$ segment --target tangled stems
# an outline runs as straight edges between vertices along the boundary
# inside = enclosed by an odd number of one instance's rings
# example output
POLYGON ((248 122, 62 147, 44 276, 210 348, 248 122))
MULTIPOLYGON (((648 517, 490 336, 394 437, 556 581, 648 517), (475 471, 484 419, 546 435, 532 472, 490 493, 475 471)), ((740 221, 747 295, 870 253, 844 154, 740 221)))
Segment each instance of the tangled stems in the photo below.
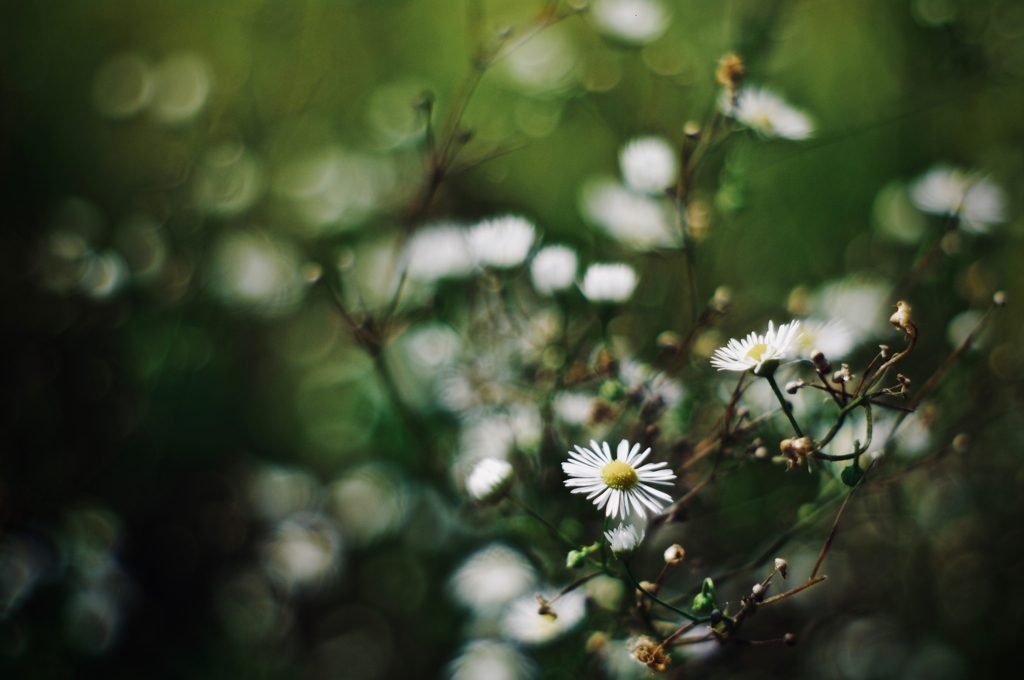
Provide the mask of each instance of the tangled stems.
POLYGON ((692 622, 698 623, 710 620, 710 617, 699 617, 676 607, 660 599, 646 589, 640 584, 632 573, 628 562, 623 562, 626 573, 634 586, 653 601, 682 616, 692 622))
MULTIPOLYGON (((850 454, 836 455, 826 454, 820 451, 815 451, 812 455, 813 458, 822 460, 835 461, 843 461, 857 458, 868 450, 870 446, 873 435, 873 416, 870 402, 864 397, 865 401, 856 405, 862 406, 865 412, 866 422, 866 442, 861 446, 855 446, 855 451, 850 454)), ((818 444, 818 448, 825 446, 835 434, 831 431, 829 436, 818 444)), ((841 414, 841 419, 845 418, 845 414, 841 414)), ((841 423, 841 421, 833 429, 835 430, 841 423)))

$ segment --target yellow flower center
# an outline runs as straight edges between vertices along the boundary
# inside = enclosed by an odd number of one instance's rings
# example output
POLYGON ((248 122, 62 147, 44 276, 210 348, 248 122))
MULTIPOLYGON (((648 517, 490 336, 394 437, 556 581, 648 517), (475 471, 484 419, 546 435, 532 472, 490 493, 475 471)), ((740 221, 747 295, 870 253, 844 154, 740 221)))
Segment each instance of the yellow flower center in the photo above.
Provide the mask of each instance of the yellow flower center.
POLYGON ((624 462, 616 460, 605 465, 601 472, 601 476, 606 485, 611 488, 622 491, 629 490, 636 486, 639 480, 638 476, 633 467, 624 462))
POLYGON ((761 361, 761 357, 767 352, 768 348, 766 344, 762 343, 758 343, 752 347, 746 356, 756 361, 761 361))

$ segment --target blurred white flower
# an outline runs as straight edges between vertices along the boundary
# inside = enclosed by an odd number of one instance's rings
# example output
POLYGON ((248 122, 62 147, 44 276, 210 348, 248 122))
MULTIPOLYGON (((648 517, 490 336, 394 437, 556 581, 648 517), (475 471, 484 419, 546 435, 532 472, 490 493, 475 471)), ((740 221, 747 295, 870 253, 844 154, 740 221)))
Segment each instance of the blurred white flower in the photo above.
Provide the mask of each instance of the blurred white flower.
POLYGON ((405 249, 405 263, 408 279, 427 283, 442 279, 464 277, 471 273, 475 264, 465 230, 457 226, 445 224, 425 227, 418 230, 412 235, 405 249))
POLYGON ((990 230, 991 225, 1005 221, 1005 198, 1000 188, 977 174, 938 164, 910 185, 910 198, 920 210, 931 214, 957 216, 966 230, 976 233, 984 233, 990 230))
POLYGON ((678 168, 675 151, 664 138, 656 137, 643 137, 632 140, 623 147, 619 155, 620 165, 624 181, 629 188, 642 193, 660 194, 677 180, 678 168))
POLYGON ((645 536, 645 532, 642 528, 638 533, 635 526, 631 524, 625 524, 620 522, 619 526, 605 533, 610 548, 615 556, 623 561, 627 561, 631 559, 640 543, 642 542, 645 536))
POLYGON ((517 597, 533 586, 536 580, 535 570, 524 556, 519 552, 499 543, 494 543, 474 553, 455 571, 450 580, 450 586, 455 599, 460 603, 483 614, 492 613, 498 608, 517 597))
POLYGON ((722 92, 721 107, 724 113, 766 138, 779 137, 796 140, 801 140, 810 137, 814 130, 813 124, 807 115, 789 106, 780 97, 769 90, 762 88, 744 87, 738 92, 734 102, 727 92, 722 92))
POLYGON ((574 493, 586 493, 588 500, 592 500, 598 509, 604 508, 607 516, 625 518, 632 508, 641 518, 646 516, 644 506, 656 513, 663 508, 663 501, 672 502, 671 496, 649 485, 671 486, 676 477, 672 471, 664 469, 668 464, 664 462, 641 465, 651 451, 649 447, 641 454, 639 442, 630 448, 628 441, 624 439, 619 443, 614 461, 607 441, 600 445, 595 441, 591 441, 591 450, 575 445, 575 451, 569 451, 570 460, 562 464, 563 471, 568 477, 564 484, 574 493))
POLYGON ((511 645, 490 640, 475 640, 464 646, 459 655, 449 666, 449 680, 528 680, 536 675, 536 669, 531 660, 511 645))
MULTIPOLYGON (((563 595, 548 605, 549 613, 540 613, 540 606, 537 599, 532 595, 526 595, 512 603, 502 622, 502 630, 507 637, 518 642, 529 644, 542 644, 550 641, 573 629, 582 619, 586 612, 586 596, 577 589, 563 595)), ((555 593, 549 593, 545 598, 550 601, 554 598, 555 593)))
POLYGON ((298 271, 299 265, 297 254, 289 245, 262 235, 244 232, 236 232, 223 237, 214 249, 211 276, 211 286, 215 294, 225 303, 233 307, 267 315, 276 315, 290 310, 298 301, 304 290, 303 280, 298 271))
POLYGON ((522 451, 527 452, 535 451, 539 447, 543 432, 543 423, 540 411, 535 403, 516 403, 510 407, 507 417, 509 425, 514 437, 516 446, 522 451))
POLYGON ((665 373, 652 371, 651 367, 626 356, 620 361, 619 376, 620 380, 632 395, 645 401, 656 401, 670 408, 678 404, 682 397, 683 389, 680 382, 669 377, 665 373))
POLYGON ((529 94, 541 96, 564 88, 571 84, 574 79, 578 57, 578 53, 568 34, 557 26, 548 29, 533 36, 514 50, 503 60, 505 73, 516 86, 529 94))
POLYGON ((808 359, 814 350, 820 350, 829 360, 842 360, 856 347, 856 337, 852 329, 841 319, 834 319, 829 321, 807 320, 802 323, 802 335, 796 340, 797 352, 801 358, 808 359))
POLYGON ((357 546, 365 545, 398 529, 406 518, 409 503, 407 493, 395 471, 381 465, 371 463, 355 469, 334 483, 330 488, 331 506, 347 540, 357 546))
POLYGON ((510 215, 480 222, 469 230, 467 237, 470 247, 470 251, 479 265, 505 269, 517 266, 526 259, 535 240, 535 226, 524 218, 510 215))
POLYGON ((607 264, 593 264, 587 269, 581 287, 583 295, 592 302, 610 302, 621 303, 627 301, 632 295, 637 283, 637 279, 634 269, 628 265, 620 263, 609 263, 607 264))
POLYGON ((575 251, 568 247, 560 245, 553 245, 542 248, 534 257, 530 266, 531 278, 535 289, 540 293, 548 295, 554 292, 568 288, 573 284, 577 272, 578 260, 575 251))
POLYGON ((663 5, 656 0, 597 0, 590 7, 591 16, 599 31, 613 38, 632 44, 645 44, 653 41, 665 31, 669 22, 669 16, 663 5))
POLYGON ((566 424, 579 427, 586 425, 590 420, 593 409, 594 396, 583 393, 561 392, 554 397, 553 404, 553 410, 556 417, 566 424))
POLYGON ((430 376, 439 370, 452 364, 456 359, 461 346, 461 338, 451 327, 437 322, 416 327, 402 336, 402 344, 410 361, 412 370, 422 376, 430 376))
POLYGON ((510 463, 504 460, 489 457, 481 460, 473 467, 465 482, 467 492, 473 499, 484 503, 488 503, 502 498, 508 490, 514 479, 513 469, 510 463))
POLYGON ((711 361, 712 365, 720 370, 740 371, 759 370, 765 362, 777 360, 784 358, 793 351, 799 334, 800 322, 796 321, 781 325, 776 333, 773 322, 769 321, 767 333, 762 335, 752 332, 742 341, 731 339, 727 346, 716 350, 711 361))
POLYGON ((514 393, 514 374, 512 369, 511 358, 503 353, 490 352, 477 355, 455 365, 440 378, 438 385, 439 400, 444 407, 453 412, 466 412, 483 407, 494 406, 507 403, 514 393))
POLYGON ((276 526, 270 539, 264 548, 264 564, 269 574, 291 590, 315 590, 328 583, 336 577, 341 567, 341 536, 330 521, 317 514, 303 513, 283 521, 276 526))
POLYGON ((675 247, 678 243, 670 213, 666 204, 649 196, 633 192, 614 181, 604 180, 587 184, 580 193, 580 211, 587 220, 603 229, 612 237, 638 250, 647 250, 662 247, 675 247))
POLYGON ((813 297, 810 305, 812 314, 820 318, 826 318, 841 321, 852 331, 855 346, 872 337, 891 332, 887 321, 889 314, 889 287, 885 282, 863 281, 852 277, 827 284, 817 291, 813 297))

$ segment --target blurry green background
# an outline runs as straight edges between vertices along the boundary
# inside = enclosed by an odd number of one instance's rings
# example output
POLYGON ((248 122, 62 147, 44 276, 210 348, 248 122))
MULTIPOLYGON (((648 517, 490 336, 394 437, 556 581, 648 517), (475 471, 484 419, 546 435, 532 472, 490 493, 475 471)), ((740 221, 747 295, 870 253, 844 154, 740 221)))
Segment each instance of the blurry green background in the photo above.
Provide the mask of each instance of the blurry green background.
MULTIPOLYGON (((475 43, 507 25, 521 32, 542 3, 482 0, 480 18, 457 0, 1 3, 0 15, 0 345, 3 380, 0 420, 0 529, 7 538, 38 543, 36 571, 6 555, 0 628, 0 675, 15 677, 436 677, 461 643, 460 616, 443 589, 449 572, 483 529, 463 513, 442 462, 423 459, 418 433, 407 426, 321 288, 296 282, 294 297, 254 311, 226 306, 209 271, 228 233, 253 229, 280 246, 287 260, 328 271, 362 266, 374 244, 393 238, 422 178, 422 116, 410 104, 430 91, 437 120, 444 121, 470 68, 475 43), (258 559, 266 521, 245 484, 267 465, 304 473, 292 486, 341 484, 357 470, 373 470, 404 490, 403 524, 363 547, 352 541, 339 577, 324 596, 291 603, 236 594, 245 565, 258 559), (107 295, 74 289, 46 253, 54 230, 77 234, 99 248, 119 248, 140 281, 148 259, 161 261, 145 284, 107 295), (108 631, 95 608, 76 620, 75 583, 92 578, 78 557, 83 545, 117 554, 122 620, 108 631), (360 181, 323 197, 310 175, 325 157, 360 181), (140 68, 171 81, 166 98, 146 108, 130 79, 140 68)), ((834 588, 783 621, 802 630, 797 650, 729 653, 695 672, 704 677, 980 678, 1015 664, 1024 621, 1024 445, 1021 404, 1024 369, 1024 219, 1024 4, 1010 1, 666 1, 672 20, 658 40, 639 48, 601 37, 586 16, 571 17, 542 33, 485 74, 463 117, 474 136, 461 158, 511 151, 461 172, 442 187, 429 218, 467 221, 511 211, 534 219, 547 240, 575 245, 585 260, 623 258, 621 249, 580 218, 579 190, 595 176, 616 177, 618 149, 635 135, 658 134, 679 145, 687 121, 703 122, 716 106, 715 63, 728 50, 744 56, 752 83, 768 85, 814 118, 817 134, 808 142, 763 141, 741 134, 713 152, 698 174, 695 195, 712 213, 694 253, 704 298, 728 284, 735 301, 721 338, 743 335, 764 318, 782 319, 791 290, 852 274, 887 281, 899 279, 918 250, 887 235, 879 195, 942 162, 985 171, 1007 193, 1009 220, 991 237, 967 238, 932 277, 907 293, 924 336, 909 369, 921 383, 951 349, 945 329, 951 318, 1006 289, 1010 300, 987 339, 949 378, 941 439, 969 432, 969 450, 858 499, 834 588)), ((815 485, 780 473, 770 479, 736 476, 695 513, 687 550, 714 564, 787 528, 815 485)), ((643 276, 624 331, 649 359, 660 330, 686 331, 676 292, 680 260, 655 253, 628 256, 643 276)), ((576 658, 551 652, 541 662, 549 677, 570 677, 576 658)), ((428 419, 439 450, 455 445, 455 427, 442 417, 428 419)), ((534 528, 510 526, 525 542, 534 528)))

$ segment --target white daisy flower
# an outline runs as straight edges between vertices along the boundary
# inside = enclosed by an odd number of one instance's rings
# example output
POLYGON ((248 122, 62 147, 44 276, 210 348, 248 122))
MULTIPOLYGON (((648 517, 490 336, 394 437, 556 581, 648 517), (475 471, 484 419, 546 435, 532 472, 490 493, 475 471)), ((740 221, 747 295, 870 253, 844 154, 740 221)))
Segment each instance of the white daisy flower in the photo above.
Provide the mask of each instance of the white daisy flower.
POLYGON ((711 363, 720 370, 741 371, 752 370, 757 373, 766 362, 782 359, 792 352, 799 335, 800 322, 796 321, 780 326, 777 333, 774 328, 773 323, 769 321, 767 334, 761 335, 751 332, 742 342, 732 338, 726 346, 715 351, 711 363))
POLYGON ((535 238, 535 226, 524 218, 510 215, 480 222, 470 229, 467 236, 471 252, 479 266, 488 266, 500 269, 508 269, 519 265, 527 258, 535 238))
POLYGON ((988 232, 991 225, 1005 221, 1005 200, 1001 189, 977 174, 946 166, 938 165, 910 185, 910 199, 923 212, 940 215, 957 215, 965 229, 977 233, 988 232))
POLYGON ((586 595, 577 589, 554 599, 556 593, 548 593, 545 599, 551 603, 542 608, 537 598, 532 595, 525 595, 512 603, 502 622, 502 630, 505 636, 518 642, 529 644, 543 644, 558 637, 574 628, 584 618, 586 607, 586 595))
POLYGON ((645 532, 641 529, 638 534, 635 526, 620 523, 618 527, 605 533, 609 546, 616 557, 622 561, 627 561, 631 559, 639 545, 643 540, 645 536, 645 532))
POLYGON ((664 506, 663 501, 672 502, 671 496, 649 485, 671 486, 676 476, 672 471, 663 469, 668 465, 664 462, 640 465, 650 452, 650 448, 639 454, 640 445, 636 444, 630 449, 629 442, 624 439, 618 445, 616 457, 613 461, 609 445, 605 441, 602 446, 591 440, 591 450, 575 446, 576 451, 568 452, 572 460, 562 463, 563 471, 571 478, 564 482, 575 493, 588 493, 587 498, 593 500, 598 509, 606 508, 606 516, 625 518, 630 511, 630 506, 642 517, 646 517, 644 506, 657 514, 664 506))
POLYGON ((721 106, 724 113, 766 138, 779 137, 796 140, 801 140, 810 137, 814 130, 813 123, 807 115, 791 107, 781 98, 769 90, 762 88, 743 87, 737 94, 734 101, 727 92, 723 92, 721 106))
POLYGON ((626 184, 635 191, 652 194, 660 194, 677 180, 678 166, 675 152, 665 139, 658 137, 644 137, 632 140, 620 150, 619 158, 622 174, 626 184))
POLYGON ((650 43, 661 35, 668 26, 669 16, 663 5, 655 0, 598 0, 590 7, 591 17, 599 31, 613 38, 626 42, 640 45, 650 43))
POLYGON ((534 585, 536 575, 534 569, 527 559, 520 553, 502 544, 492 544, 469 557, 452 576, 450 583, 453 595, 460 603, 480 612, 490 612, 519 596, 534 585))
POLYGON ((827 321, 813 320, 805 321, 802 326, 802 333, 796 342, 798 355, 802 358, 809 359, 814 350, 820 350, 829 360, 842 360, 856 347, 858 338, 853 330, 840 318, 827 321))
POLYGON ((632 191, 613 180, 599 180, 585 185, 580 196, 580 210, 586 220, 604 230, 613 238, 638 250, 649 250, 657 248, 678 246, 678 240, 667 204, 652 197, 632 191))
POLYGON ((814 294, 810 305, 813 315, 842 321, 852 331, 856 345, 868 339, 889 333, 888 317, 891 312, 891 303, 889 299, 889 284, 882 281, 865 281, 850 277, 827 284, 814 294))
POLYGON ((406 271, 410 280, 428 283, 441 279, 463 277, 471 273, 474 266, 474 259, 471 253, 465 230, 453 225, 439 225, 420 229, 411 237, 405 249, 406 271))
POLYGON ((483 503, 493 502, 503 497, 510 487, 514 478, 512 465, 504 460, 488 457, 478 462, 473 468, 465 482, 466 490, 472 498, 483 503))
POLYGON ((581 287, 584 296, 592 302, 610 302, 621 303, 627 301, 632 295, 637 283, 636 272, 628 265, 620 263, 610 263, 608 264, 592 264, 586 271, 581 287))
POLYGON ((534 257, 531 263, 530 270, 533 284, 537 292, 548 295, 554 292, 568 288, 573 284, 576 276, 578 261, 575 251, 568 247, 560 245, 553 245, 541 249, 534 257))

